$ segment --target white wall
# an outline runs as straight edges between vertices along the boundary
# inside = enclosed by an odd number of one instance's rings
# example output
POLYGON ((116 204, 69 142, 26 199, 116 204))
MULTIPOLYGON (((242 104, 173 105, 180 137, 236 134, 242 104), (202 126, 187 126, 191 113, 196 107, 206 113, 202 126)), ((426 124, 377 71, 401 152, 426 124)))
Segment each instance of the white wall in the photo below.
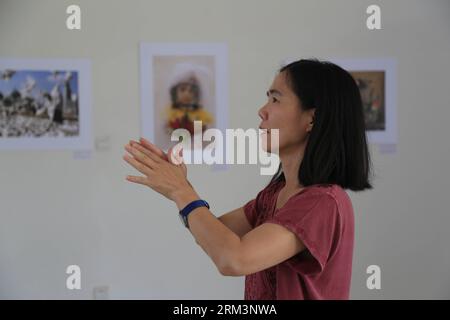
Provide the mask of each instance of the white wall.
MULTIPOLYGON (((70 151, 1 151, 0 156, 0 298, 33 298, 91 299, 93 288, 99 285, 109 285, 111 298, 148 298, 239 299, 243 298, 244 278, 223 277, 178 219, 176 206, 149 189, 127 183, 123 178, 132 171, 122 159, 123 145, 140 134, 139 67, 139 42, 226 42, 229 46, 230 101, 229 124, 231 128, 255 127, 260 123, 256 112, 265 100, 265 93, 281 60, 287 57, 394 57, 398 59, 398 129, 399 142, 396 154, 380 154, 375 145, 371 147, 375 171, 374 190, 360 194, 350 193, 355 210, 356 232, 352 287, 352 299, 450 298, 450 232, 450 216, 447 208, 450 155, 448 121, 450 117, 448 76, 450 72, 450 1, 440 1, 265 1, 260 0, 226 1, 193 0, 189 1, 112 1, 0 0, 0 57, 89 58, 92 62, 94 137, 111 137, 111 149, 95 151, 91 159, 76 160, 70 151), (382 31, 370 31, 365 28, 365 10, 371 3, 379 3, 382 9, 382 31), (70 32, 65 27, 65 8, 74 2, 82 8, 82 30, 70 32), (77 263, 82 269, 82 291, 70 291, 65 288, 65 267, 77 263), (378 264, 382 271, 382 291, 369 291, 366 287, 366 266, 378 264)), ((258 166, 235 166, 226 171, 213 171, 206 166, 190 166, 189 177, 199 194, 210 202, 213 212, 218 216, 243 204, 254 196, 267 183, 268 177, 260 176, 258 166)))

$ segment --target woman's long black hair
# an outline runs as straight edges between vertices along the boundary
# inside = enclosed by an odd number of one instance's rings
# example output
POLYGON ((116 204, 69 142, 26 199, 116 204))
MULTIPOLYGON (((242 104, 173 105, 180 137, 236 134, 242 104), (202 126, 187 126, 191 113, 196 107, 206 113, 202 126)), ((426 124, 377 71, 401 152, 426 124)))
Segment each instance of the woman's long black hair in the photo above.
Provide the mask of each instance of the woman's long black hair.
MULTIPOLYGON (((291 88, 301 102, 301 107, 305 110, 315 108, 313 127, 310 133, 298 174, 299 182, 304 186, 319 184, 339 184, 342 188, 357 191, 373 188, 368 179, 371 169, 370 156, 367 143, 363 110, 361 97, 359 89, 353 77, 345 70, 330 62, 313 59, 303 59, 291 63, 281 68, 278 72, 285 72, 291 88)), ((277 172, 272 178, 271 183, 286 180, 280 164, 277 172)))

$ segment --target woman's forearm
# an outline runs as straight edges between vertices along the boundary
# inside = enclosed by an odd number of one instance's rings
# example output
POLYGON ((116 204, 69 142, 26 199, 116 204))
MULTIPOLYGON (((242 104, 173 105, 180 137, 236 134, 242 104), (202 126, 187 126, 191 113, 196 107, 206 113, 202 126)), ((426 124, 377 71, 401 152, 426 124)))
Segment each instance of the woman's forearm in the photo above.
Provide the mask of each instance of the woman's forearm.
MULTIPOLYGON (((205 207, 200 207, 193 210, 188 216, 189 228, 196 241, 214 262, 220 272, 224 275, 234 275, 236 267, 237 255, 240 243, 240 238, 211 213, 209 209, 205 207)), ((200 199, 194 189, 190 188, 182 191, 173 198, 176 203, 179 211, 192 201, 200 199)))

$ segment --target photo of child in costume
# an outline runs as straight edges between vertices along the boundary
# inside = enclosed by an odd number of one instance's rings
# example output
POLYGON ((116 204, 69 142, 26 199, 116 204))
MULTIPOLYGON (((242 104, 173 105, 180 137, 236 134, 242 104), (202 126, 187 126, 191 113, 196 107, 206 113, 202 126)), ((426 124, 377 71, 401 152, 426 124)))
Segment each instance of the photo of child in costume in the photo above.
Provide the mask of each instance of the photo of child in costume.
POLYGON ((194 72, 191 71, 186 74, 170 88, 170 95, 171 101, 170 105, 166 107, 167 115, 166 125, 167 133, 170 135, 174 130, 182 128, 188 130, 192 136, 194 134, 194 121, 202 121, 202 131, 206 130, 208 126, 212 124, 214 120, 212 115, 208 111, 204 109, 201 100, 201 86, 194 72))
MULTIPOLYGON (((190 142, 193 149, 204 149, 208 143, 203 143, 202 137, 207 129, 217 128, 218 124, 223 120, 224 107, 219 112, 218 107, 222 103, 218 99, 218 92, 223 95, 222 88, 217 86, 223 81, 217 71, 217 59, 213 54, 197 55, 172 54, 156 54, 151 57, 149 66, 151 66, 150 88, 147 103, 144 98, 143 110, 144 128, 144 133, 147 130, 149 136, 153 135, 155 142, 165 150, 179 142, 184 141, 188 142, 187 138, 191 137, 190 142)), ((143 60, 144 75, 147 69, 144 65, 147 60, 143 60)), ((151 51, 146 56, 151 56, 151 51)))

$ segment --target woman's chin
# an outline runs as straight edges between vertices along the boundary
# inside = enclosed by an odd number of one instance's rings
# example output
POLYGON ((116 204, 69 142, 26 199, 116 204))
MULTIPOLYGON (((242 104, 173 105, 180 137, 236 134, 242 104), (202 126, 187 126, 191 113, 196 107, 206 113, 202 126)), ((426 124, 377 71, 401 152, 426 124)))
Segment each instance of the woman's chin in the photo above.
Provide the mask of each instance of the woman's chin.
POLYGON ((273 153, 278 154, 278 149, 274 147, 271 146, 269 142, 269 145, 262 144, 261 147, 262 150, 268 153, 273 153))

